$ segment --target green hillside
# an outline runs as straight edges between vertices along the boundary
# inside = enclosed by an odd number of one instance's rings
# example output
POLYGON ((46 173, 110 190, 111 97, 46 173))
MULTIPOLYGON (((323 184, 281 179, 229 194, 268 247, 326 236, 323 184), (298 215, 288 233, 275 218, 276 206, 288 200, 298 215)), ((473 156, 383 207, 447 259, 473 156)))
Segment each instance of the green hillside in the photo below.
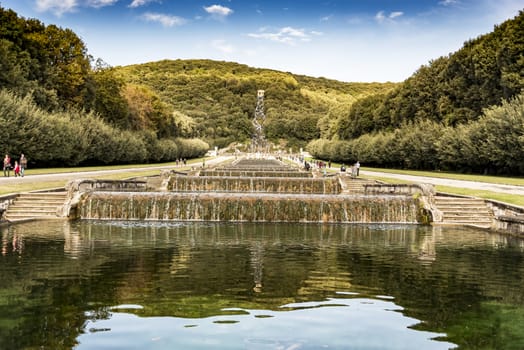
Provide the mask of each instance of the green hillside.
POLYGON ((404 82, 388 92, 376 94, 360 99, 350 106, 349 112, 338 119, 335 128, 337 135, 316 140, 309 144, 308 150, 318 157, 346 162, 354 162, 358 159, 365 164, 382 167, 441 170, 482 173, 524 175, 524 13, 522 10, 516 17, 495 27, 492 32, 467 41, 461 49, 454 53, 439 58, 422 67, 404 82))
POLYGON ((221 147, 235 141, 245 141, 250 139, 252 134, 252 120, 256 103, 257 89, 265 90, 265 110, 266 120, 264 124, 266 137, 275 142, 281 142, 290 146, 304 146, 307 142, 320 137, 332 137, 336 132, 333 121, 346 114, 353 103, 361 98, 378 93, 384 93, 392 89, 397 84, 387 83, 347 83, 321 78, 312 78, 273 70, 252 68, 238 63, 205 60, 167 60, 115 68, 115 74, 129 85, 141 86, 150 90, 171 107, 177 120, 186 137, 199 137, 214 145, 221 147))

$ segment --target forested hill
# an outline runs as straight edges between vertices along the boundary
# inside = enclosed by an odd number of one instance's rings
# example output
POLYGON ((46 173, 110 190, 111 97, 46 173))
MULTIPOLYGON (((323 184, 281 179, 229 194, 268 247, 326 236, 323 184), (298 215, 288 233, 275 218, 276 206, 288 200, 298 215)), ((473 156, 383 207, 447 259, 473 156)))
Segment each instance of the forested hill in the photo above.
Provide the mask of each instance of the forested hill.
POLYGON ((252 134, 252 121, 257 99, 257 90, 265 90, 265 134, 271 141, 281 141, 287 146, 304 146, 308 141, 322 137, 330 137, 335 134, 334 123, 337 119, 346 116, 352 103, 364 97, 387 92, 397 85, 392 83, 347 83, 321 78, 315 78, 267 69, 259 69, 236 63, 207 60, 166 60, 157 62, 115 68, 115 74, 128 85, 143 87, 151 91, 174 109, 177 122, 185 136, 202 138, 217 146, 225 146, 231 142, 249 140, 252 134))
POLYGON ((373 95, 359 100, 352 104, 347 115, 338 120, 335 137, 316 140, 308 144, 308 150, 317 157, 354 163, 358 159, 366 165, 419 169, 432 169, 500 174, 524 175, 524 10, 520 12, 516 17, 496 26, 492 32, 466 42, 460 50, 447 56, 440 57, 422 67, 412 76, 387 93, 373 95))
POLYGON ((521 91, 524 86, 524 14, 522 10, 516 17, 496 26, 492 32, 466 42, 461 49, 446 56, 438 58, 423 66, 402 84, 387 94, 374 96, 360 100, 352 108, 347 117, 341 120, 337 132, 341 139, 351 139, 367 133, 395 129, 408 122, 430 120, 448 125, 454 126, 476 120, 480 117, 484 108, 499 104, 504 100, 510 99, 521 91))

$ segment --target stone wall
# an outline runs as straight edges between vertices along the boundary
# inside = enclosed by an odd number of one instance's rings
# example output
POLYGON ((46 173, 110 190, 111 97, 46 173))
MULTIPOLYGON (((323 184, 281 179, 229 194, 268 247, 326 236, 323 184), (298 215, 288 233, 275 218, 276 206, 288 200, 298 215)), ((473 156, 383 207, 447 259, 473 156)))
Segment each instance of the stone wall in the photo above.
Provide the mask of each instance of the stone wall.
POLYGON ((498 232, 514 234, 515 235, 524 236, 524 207, 515 206, 500 202, 491 200, 486 200, 486 203, 494 213, 494 220, 493 229, 498 232))

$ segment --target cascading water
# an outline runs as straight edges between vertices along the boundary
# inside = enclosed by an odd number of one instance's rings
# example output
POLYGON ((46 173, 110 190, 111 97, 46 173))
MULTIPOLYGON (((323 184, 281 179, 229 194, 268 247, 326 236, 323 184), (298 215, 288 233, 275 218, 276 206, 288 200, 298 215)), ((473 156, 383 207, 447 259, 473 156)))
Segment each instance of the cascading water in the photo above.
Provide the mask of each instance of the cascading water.
POLYGON ((252 153, 262 153, 266 152, 266 141, 264 136, 263 127, 263 121, 265 120, 264 107, 264 90, 258 90, 257 95, 257 102, 254 115, 253 121, 254 133, 252 139, 252 153))
POLYGON ((390 195, 384 196, 318 195, 251 193, 172 193, 158 192, 154 193, 132 192, 128 193, 116 192, 92 192, 80 206, 79 216, 85 219, 108 220, 200 221, 257 222, 366 223, 417 223, 417 201, 411 197, 390 195))
POLYGON ((341 187, 337 178, 278 177, 266 176, 257 177, 237 176, 171 176, 166 190, 176 192, 242 192, 246 193, 259 192, 272 193, 317 194, 339 194, 341 191, 341 187))

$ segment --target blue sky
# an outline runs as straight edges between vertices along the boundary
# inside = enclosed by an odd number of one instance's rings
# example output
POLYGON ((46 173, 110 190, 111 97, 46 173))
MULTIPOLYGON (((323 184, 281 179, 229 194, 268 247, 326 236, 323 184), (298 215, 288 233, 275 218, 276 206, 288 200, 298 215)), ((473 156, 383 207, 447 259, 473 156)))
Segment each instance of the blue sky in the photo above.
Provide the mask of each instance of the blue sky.
POLYGON ((492 31, 494 26, 517 15, 524 7, 524 0, 413 0, 409 1, 389 0, 274 0, 268 1, 220 0, 0 0, 0 6, 12 9, 24 18, 36 18, 47 25, 52 24, 71 29, 82 38, 92 56, 114 66, 148 62, 164 59, 185 59, 202 58, 237 62, 260 68, 269 68, 317 77, 324 77, 348 82, 403 81, 429 61, 458 50, 467 40, 492 31))

